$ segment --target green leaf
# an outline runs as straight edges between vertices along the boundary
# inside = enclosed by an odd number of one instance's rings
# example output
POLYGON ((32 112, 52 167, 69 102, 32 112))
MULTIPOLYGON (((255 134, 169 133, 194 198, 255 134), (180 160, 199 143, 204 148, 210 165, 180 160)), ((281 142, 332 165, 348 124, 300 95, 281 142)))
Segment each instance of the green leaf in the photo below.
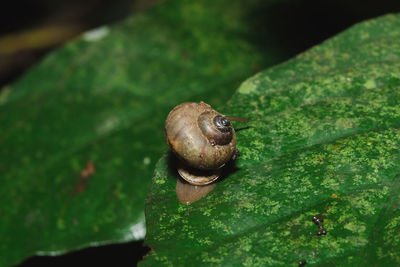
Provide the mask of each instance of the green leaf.
POLYGON ((179 102, 204 100, 215 105, 223 105, 241 81, 256 71, 282 59, 279 47, 271 48, 270 56, 260 51, 257 46, 249 41, 251 28, 247 23, 246 17, 249 10, 262 1, 255 1, 243 6, 244 1, 204 1, 200 2, 179 0, 167 2, 115 25, 106 26, 89 33, 49 55, 20 80, 1 91, 0 98, 0 237, 0 266, 12 265, 33 254, 56 254, 91 245, 142 239, 144 235, 144 205, 155 163, 167 148, 162 128, 167 112, 179 102))
POLYGON ((248 124, 236 123, 237 128, 250 127, 237 132, 238 149, 242 152, 231 174, 218 184, 215 189, 204 198, 189 205, 179 204, 175 194, 176 175, 168 169, 169 159, 164 156, 157 164, 146 206, 147 235, 145 242, 153 249, 142 265, 154 266, 161 264, 180 265, 184 262, 194 265, 261 266, 296 266, 303 258, 310 264, 348 266, 400 265, 400 259, 400 101, 400 15, 389 15, 354 26, 341 34, 285 63, 258 74, 244 82, 222 112, 234 116, 252 117, 248 124), (317 236, 318 227, 312 222, 312 216, 323 214, 327 236, 317 236))

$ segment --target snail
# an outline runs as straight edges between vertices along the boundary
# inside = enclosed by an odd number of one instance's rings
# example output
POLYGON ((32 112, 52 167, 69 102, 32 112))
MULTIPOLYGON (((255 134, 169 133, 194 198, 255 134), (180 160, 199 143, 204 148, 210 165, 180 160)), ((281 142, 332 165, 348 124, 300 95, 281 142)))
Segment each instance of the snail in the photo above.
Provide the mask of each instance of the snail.
POLYGON ((248 119, 225 116, 217 112, 209 105, 203 102, 198 103, 192 102, 188 102, 179 105, 172 109, 167 118, 165 125, 165 133, 168 145, 179 160, 178 172, 181 177, 190 184, 197 186, 204 186, 213 182, 219 178, 222 169, 229 161, 234 160, 239 156, 239 152, 236 148, 236 135, 230 121, 247 121, 248 119))

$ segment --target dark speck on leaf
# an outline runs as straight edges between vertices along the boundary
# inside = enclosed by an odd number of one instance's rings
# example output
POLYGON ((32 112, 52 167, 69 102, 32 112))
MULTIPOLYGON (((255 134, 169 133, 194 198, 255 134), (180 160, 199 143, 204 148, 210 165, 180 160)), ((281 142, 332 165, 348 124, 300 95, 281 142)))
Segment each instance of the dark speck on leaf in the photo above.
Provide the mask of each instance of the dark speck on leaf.
POLYGON ((328 234, 327 233, 327 232, 325 228, 322 227, 324 226, 320 226, 318 231, 317 234, 319 236, 328 234))
POLYGON ((319 226, 319 225, 323 224, 323 216, 322 214, 318 214, 318 215, 313 216, 312 220, 315 224, 319 226))
POLYGON ((318 215, 313 216, 312 221, 318 226, 318 230, 317 235, 319 236, 328 234, 327 233, 327 232, 323 225, 323 223, 324 219, 322 214, 318 214, 318 215))
POLYGON ((299 261, 298 266, 301 267, 305 265, 306 265, 307 261, 304 259, 303 259, 299 261))

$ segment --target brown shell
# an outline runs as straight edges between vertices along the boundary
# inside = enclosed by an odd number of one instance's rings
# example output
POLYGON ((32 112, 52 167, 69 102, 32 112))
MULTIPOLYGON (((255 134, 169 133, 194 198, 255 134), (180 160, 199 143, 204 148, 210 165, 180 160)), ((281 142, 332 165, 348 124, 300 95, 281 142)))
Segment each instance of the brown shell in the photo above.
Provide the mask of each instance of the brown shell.
POLYGON ((199 126, 198 120, 199 116, 205 112, 209 112, 211 116, 222 115, 211 108, 211 106, 203 102, 198 103, 190 102, 176 106, 169 114, 166 120, 165 129, 166 138, 169 145, 173 151, 181 160, 185 164, 193 168, 204 170, 215 170, 224 166, 232 157, 234 153, 236 145, 236 137, 235 132, 232 128, 232 137, 229 143, 222 145, 218 145, 213 141, 211 142, 203 133, 199 126))

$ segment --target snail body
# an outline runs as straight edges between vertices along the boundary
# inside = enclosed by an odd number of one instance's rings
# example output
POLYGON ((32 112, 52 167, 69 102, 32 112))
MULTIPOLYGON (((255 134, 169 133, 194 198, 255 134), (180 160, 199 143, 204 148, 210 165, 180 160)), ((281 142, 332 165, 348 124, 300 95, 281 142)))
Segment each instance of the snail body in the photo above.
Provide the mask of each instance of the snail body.
POLYGON ((167 141, 172 150, 180 161, 180 165, 178 169, 179 174, 188 182, 194 185, 205 185, 214 181, 218 178, 222 167, 232 159, 235 159, 238 154, 236 147, 236 134, 228 118, 214 110, 211 106, 203 102, 198 103, 188 102, 176 106, 169 114, 166 120, 165 129, 165 133, 167 141))

